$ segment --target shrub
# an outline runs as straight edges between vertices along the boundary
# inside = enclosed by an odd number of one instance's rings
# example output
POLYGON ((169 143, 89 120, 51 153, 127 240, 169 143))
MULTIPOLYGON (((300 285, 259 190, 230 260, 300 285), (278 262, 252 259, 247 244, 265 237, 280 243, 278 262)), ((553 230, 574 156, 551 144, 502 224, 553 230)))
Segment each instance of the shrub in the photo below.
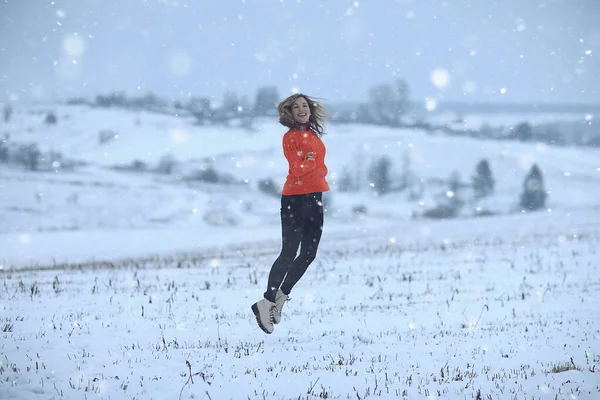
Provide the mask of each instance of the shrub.
POLYGON ((199 169, 189 179, 196 180, 211 183, 220 183, 220 177, 216 170, 211 166, 199 169))
POLYGON ((366 215, 367 213, 367 208, 364 204, 360 204, 352 207, 352 213, 358 215, 366 215))
POLYGON ((98 134, 98 141, 100 145, 102 145, 111 141, 117 138, 118 134, 115 132, 111 130, 100 130, 98 134))
POLYGON ((134 160, 131 165, 131 168, 133 171, 140 172, 147 170, 147 164, 144 162, 140 160, 134 160))
POLYGON ((497 213, 486 209, 478 209, 480 210, 475 210, 474 216, 477 217, 485 217, 497 215, 497 213))
POLYGON ((124 164, 113 166, 112 168, 119 171, 124 171, 143 172, 147 170, 147 164, 143 161, 139 160, 135 160, 128 164, 124 164))
POLYGON ((238 223, 236 219, 229 210, 209 210, 203 215, 203 219, 208 225, 215 226, 236 226, 238 223))
POLYGON ((168 175, 172 174, 177 164, 177 162, 173 155, 169 154, 165 154, 167 155, 162 156, 158 163, 156 170, 159 173, 168 175))
POLYGON ((531 125, 527 122, 523 122, 518 125, 515 129, 515 135, 519 141, 528 141, 532 139, 533 137, 533 130, 531 125))
POLYGON ((266 178, 258 181, 258 190, 268 195, 274 196, 275 197, 279 197, 281 194, 280 188, 276 184, 271 178, 266 178))
POLYGON ((44 122, 48 125, 52 125, 57 124, 57 119, 56 115, 52 112, 48 112, 46 115, 44 122))
POLYGON ((459 208, 452 205, 449 205, 439 205, 432 209, 425 211, 423 214, 424 217, 432 219, 450 219, 455 218, 458 214, 459 208))

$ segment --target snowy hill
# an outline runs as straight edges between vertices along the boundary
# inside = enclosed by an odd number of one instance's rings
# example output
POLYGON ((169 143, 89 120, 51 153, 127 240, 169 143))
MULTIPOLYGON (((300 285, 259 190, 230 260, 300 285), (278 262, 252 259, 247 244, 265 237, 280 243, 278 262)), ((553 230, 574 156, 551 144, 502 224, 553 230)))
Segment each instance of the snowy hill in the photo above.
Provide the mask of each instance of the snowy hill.
MULTIPOLYGON (((199 126, 191 116, 175 116, 118 109, 98 109, 85 106, 50 105, 16 109, 10 123, 0 124, 0 131, 11 145, 36 143, 43 154, 62 153, 62 161, 44 171, 31 172, 22 167, 0 166, 3 195, 0 201, 0 227, 5 234, 28 235, 44 232, 139 229, 148 230, 177 228, 226 231, 230 228, 268 228, 277 235, 279 222, 279 197, 259 191, 259 181, 271 179, 277 187, 284 182, 287 164, 281 153, 280 142, 285 129, 272 119, 256 119, 248 126, 233 120, 231 127, 199 126), (43 119, 50 111, 57 116, 57 124, 46 124, 43 119), (220 184, 197 179, 211 171, 220 184)), ((342 230, 359 220, 393 223, 422 218, 424 211, 448 200, 448 196, 459 196, 465 201, 458 217, 471 218, 478 209, 501 215, 514 215, 520 212, 518 201, 524 178, 534 163, 542 170, 548 196, 546 213, 571 211, 598 212, 600 179, 600 151, 586 148, 556 147, 511 141, 486 141, 463 137, 428 135, 424 131, 403 130, 361 125, 330 125, 324 138, 328 151, 326 160, 332 190, 327 197, 328 226, 342 230), (387 157, 391 162, 390 181, 411 183, 412 188, 379 195, 373 191, 372 165, 381 157, 387 157), (470 187, 476 164, 483 159, 488 160, 496 183, 493 196, 476 200, 470 187), (458 181, 459 192, 449 194, 449 181, 458 181), (342 191, 342 182, 349 180, 356 187, 350 191, 342 191), (367 212, 357 215, 356 210, 361 208, 367 212)), ((0 255, 0 259, 18 262, 9 252, 0 255)))

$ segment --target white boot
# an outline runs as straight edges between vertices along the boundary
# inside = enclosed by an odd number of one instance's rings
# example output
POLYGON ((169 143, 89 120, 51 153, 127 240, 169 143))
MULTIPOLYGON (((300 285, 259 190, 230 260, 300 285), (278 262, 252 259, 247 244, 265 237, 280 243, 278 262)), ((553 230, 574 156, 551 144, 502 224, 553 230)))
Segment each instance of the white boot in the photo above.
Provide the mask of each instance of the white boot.
POLYGON ((279 289, 276 295, 276 299, 275 306, 273 312, 273 322, 274 324, 278 324, 281 320, 283 306, 285 302, 289 300, 289 296, 284 294, 281 290, 282 289, 279 289))
POLYGON ((259 326, 265 333, 269 334, 274 331, 273 318, 273 311, 275 307, 275 304, 264 298, 252 305, 252 310, 256 318, 257 322, 259 326))

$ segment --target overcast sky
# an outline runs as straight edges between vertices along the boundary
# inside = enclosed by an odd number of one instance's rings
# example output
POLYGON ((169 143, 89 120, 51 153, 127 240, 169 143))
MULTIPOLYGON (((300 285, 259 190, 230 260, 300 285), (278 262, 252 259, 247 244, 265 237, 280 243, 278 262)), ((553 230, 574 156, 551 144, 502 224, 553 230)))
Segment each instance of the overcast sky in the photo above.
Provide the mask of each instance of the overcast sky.
POLYGON ((174 99, 181 99, 188 95, 221 98, 227 89, 253 99, 258 86, 276 85, 282 97, 296 90, 332 101, 361 101, 367 98, 369 87, 379 83, 392 83, 398 76, 406 79, 416 102, 424 99, 509 102, 517 101, 600 102, 600 0, 592 0, 296 0, 0 0, 0 101, 33 98, 60 100, 74 96, 93 96, 115 90, 144 94, 150 91, 174 99))

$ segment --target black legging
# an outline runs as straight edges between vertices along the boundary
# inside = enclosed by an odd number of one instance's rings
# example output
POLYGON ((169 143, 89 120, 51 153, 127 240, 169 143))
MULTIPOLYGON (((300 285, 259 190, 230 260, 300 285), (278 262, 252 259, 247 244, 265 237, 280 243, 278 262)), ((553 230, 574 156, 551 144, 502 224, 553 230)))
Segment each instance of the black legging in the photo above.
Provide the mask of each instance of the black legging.
POLYGON ((280 287, 284 294, 289 294, 292 288, 304 274, 311 262, 315 259, 323 228, 323 215, 322 192, 304 194, 302 195, 283 195, 281 201, 282 249, 280 255, 275 261, 270 271, 267 290, 263 296, 267 299, 274 302, 277 291, 280 287), (300 245, 300 254, 296 256, 300 245))

